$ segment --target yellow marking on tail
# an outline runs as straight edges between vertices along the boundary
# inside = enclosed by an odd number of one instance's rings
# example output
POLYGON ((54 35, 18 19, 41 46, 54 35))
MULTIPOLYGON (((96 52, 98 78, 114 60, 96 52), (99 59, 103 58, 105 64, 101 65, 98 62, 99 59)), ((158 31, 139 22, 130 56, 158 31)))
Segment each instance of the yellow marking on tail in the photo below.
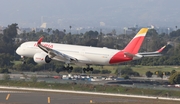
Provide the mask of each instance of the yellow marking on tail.
POLYGON ((147 34, 148 28, 142 28, 137 34, 136 36, 144 34, 145 36, 146 32, 147 34))

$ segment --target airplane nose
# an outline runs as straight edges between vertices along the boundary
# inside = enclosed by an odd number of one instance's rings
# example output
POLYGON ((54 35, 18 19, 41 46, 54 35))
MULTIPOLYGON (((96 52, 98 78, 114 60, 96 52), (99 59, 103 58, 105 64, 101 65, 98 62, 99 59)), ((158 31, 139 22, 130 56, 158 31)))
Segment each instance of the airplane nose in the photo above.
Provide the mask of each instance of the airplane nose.
POLYGON ((19 55, 21 55, 22 50, 21 50, 19 46, 16 50, 16 53, 19 55))

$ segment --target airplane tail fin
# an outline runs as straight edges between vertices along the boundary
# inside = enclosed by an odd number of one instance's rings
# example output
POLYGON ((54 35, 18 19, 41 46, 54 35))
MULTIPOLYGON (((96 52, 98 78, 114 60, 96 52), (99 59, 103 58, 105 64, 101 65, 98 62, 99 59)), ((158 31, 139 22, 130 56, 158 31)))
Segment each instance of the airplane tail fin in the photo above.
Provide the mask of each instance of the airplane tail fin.
POLYGON ((142 28, 135 36, 123 50, 124 52, 128 52, 132 54, 137 54, 141 46, 146 34, 148 30, 148 28, 142 28))

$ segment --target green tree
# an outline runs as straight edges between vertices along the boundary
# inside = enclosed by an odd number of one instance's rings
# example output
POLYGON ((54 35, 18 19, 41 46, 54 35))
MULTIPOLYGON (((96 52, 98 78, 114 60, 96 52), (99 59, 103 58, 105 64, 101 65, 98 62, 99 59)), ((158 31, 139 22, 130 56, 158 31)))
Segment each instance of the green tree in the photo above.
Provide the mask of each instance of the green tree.
POLYGON ((82 68, 80 67, 75 67, 73 70, 73 72, 78 73, 82 73, 82 68))
POLYGON ((171 73, 167 71, 165 72, 164 72, 166 76, 170 76, 171 73))
POLYGON ((163 78, 163 72, 161 71, 157 71, 154 73, 158 76, 156 77, 160 77, 163 78))
POLYGON ((7 40, 5 42, 9 43, 13 43, 12 39, 15 38, 17 34, 18 24, 15 23, 7 26, 9 27, 3 30, 4 35, 4 39, 5 39, 7 40))
POLYGON ((92 73, 95 74, 100 74, 102 72, 100 70, 94 69, 92 73))
POLYGON ((146 74, 146 76, 149 77, 147 78, 152 77, 153 73, 151 71, 147 71, 146 74))
POLYGON ((0 73, 9 73, 8 69, 6 68, 1 68, 0 71, 0 73))
POLYGON ((71 30, 72 26, 69 26, 70 30, 70 36, 71 34, 71 30))
POLYGON ((131 75, 135 76, 139 76, 139 73, 138 72, 134 72, 131 67, 125 67, 121 69, 121 75, 127 75, 131 76, 131 75))
POLYGON ((102 70, 101 73, 104 74, 110 74, 112 72, 108 70, 102 70))
POLYGON ((121 76, 125 79, 130 79, 128 75, 123 75, 121 76))
POLYGON ((58 73, 59 74, 62 70, 62 68, 57 68, 55 69, 56 73, 58 73))
POLYGON ((0 52, 1 53, 5 53, 14 54, 14 49, 15 51, 16 47, 14 43, 15 43, 15 37, 17 36, 17 32, 18 26, 16 25, 19 25, 15 23, 15 24, 10 25, 9 24, 7 28, 3 30, 3 34, 4 35, 0 36, 0 45, 1 43, 0 47, 1 45, 0 52))
POLYGON ((170 75, 172 75, 177 72, 176 70, 172 70, 170 75))
POLYGON ((8 66, 9 67, 13 65, 13 63, 11 63, 11 60, 13 60, 13 56, 7 53, 0 53, 0 65, 1 67, 5 67, 8 66))
POLYGON ((180 73, 178 72, 175 73, 171 75, 170 74, 169 81, 172 85, 173 84, 179 84, 180 82, 180 73))
POLYGON ((49 34, 52 29, 53 28, 49 28, 47 29, 48 33, 49 34))

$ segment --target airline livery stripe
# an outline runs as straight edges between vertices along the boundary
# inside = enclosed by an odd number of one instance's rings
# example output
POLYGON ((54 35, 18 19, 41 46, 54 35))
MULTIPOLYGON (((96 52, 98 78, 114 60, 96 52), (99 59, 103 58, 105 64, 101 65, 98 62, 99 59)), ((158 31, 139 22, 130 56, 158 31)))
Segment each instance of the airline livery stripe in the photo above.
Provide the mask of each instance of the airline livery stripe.
POLYGON ((140 30, 136 36, 138 35, 145 34, 146 34, 148 30, 148 28, 144 28, 140 30))
POLYGON ((143 34, 139 34, 134 37, 134 38, 142 36, 145 36, 147 34, 145 33, 143 34))

